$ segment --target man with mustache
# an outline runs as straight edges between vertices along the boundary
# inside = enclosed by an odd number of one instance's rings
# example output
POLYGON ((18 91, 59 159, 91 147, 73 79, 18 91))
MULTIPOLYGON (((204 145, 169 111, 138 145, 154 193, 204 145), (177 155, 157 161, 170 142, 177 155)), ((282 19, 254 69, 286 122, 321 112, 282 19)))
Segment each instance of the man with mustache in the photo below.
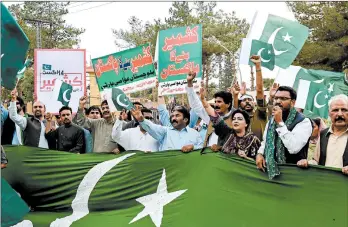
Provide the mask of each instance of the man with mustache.
POLYGON ((117 147, 117 143, 114 142, 111 137, 112 128, 115 120, 110 112, 109 105, 105 99, 101 104, 102 118, 98 119, 91 119, 85 116, 84 112, 84 108, 87 101, 87 96, 80 97, 79 106, 76 116, 76 121, 78 125, 86 129, 91 131, 94 143, 93 148, 93 152, 100 153, 106 152, 107 153, 120 153, 117 147))
POLYGON ((42 102, 38 101, 34 102, 33 107, 33 112, 34 116, 26 117, 22 116, 17 113, 17 104, 16 106, 17 96, 16 92, 15 90, 11 92, 11 100, 9 108, 9 116, 12 121, 19 126, 22 131, 23 129, 23 145, 28 146, 44 148, 50 148, 47 140, 45 137, 45 130, 47 122, 44 118, 45 110, 45 106, 42 102))
POLYGON ((53 131, 49 125, 52 121, 52 113, 47 113, 45 118, 46 118, 48 124, 46 126, 45 133, 45 137, 48 139, 57 140, 57 150, 62 151, 66 151, 74 153, 84 153, 84 133, 83 129, 73 124, 72 123, 72 110, 69 106, 64 106, 60 108, 59 112, 62 124, 62 125, 53 131))
POLYGON ((257 105, 255 109, 255 105, 254 98, 250 95, 246 94, 242 94, 242 95, 239 99, 239 103, 237 102, 239 94, 241 90, 237 82, 233 87, 232 91, 235 107, 238 108, 238 107, 248 113, 250 117, 250 125, 249 129, 262 141, 263 132, 267 123, 267 108, 264 96, 262 75, 261 68, 261 61, 260 56, 254 56, 249 59, 255 64, 256 74, 256 101, 257 105))
POLYGON ((140 110, 132 109, 132 114, 139 123, 141 127, 153 137, 160 144, 159 151, 170 150, 175 150, 179 149, 183 152, 189 152, 203 147, 203 142, 198 132, 192 128, 188 127, 190 120, 190 113, 185 107, 181 106, 176 106, 173 110, 170 117, 171 126, 169 127, 157 125, 146 119, 144 117, 140 110))
POLYGON ((332 123, 331 127, 325 129, 320 132, 320 136, 316 146, 316 149, 314 155, 314 160, 307 161, 306 159, 301 160, 296 164, 300 167, 307 168, 308 164, 319 165, 337 168, 341 168, 343 174, 348 175, 348 96, 343 94, 334 96, 330 99, 329 104, 329 115, 332 123))
POLYGON ((267 172, 270 179, 271 179, 280 174, 278 164, 290 163, 295 164, 302 159, 306 159, 308 150, 310 137, 312 133, 312 125, 310 119, 305 117, 302 113, 296 111, 295 107, 294 107, 297 96, 296 92, 293 88, 285 86, 280 86, 274 96, 274 104, 272 112, 272 117, 267 124, 263 136, 263 140, 256 156, 256 162, 257 168, 263 171, 267 168, 267 172))
MULTIPOLYGON (((196 72, 190 72, 187 77, 187 85, 186 89, 189 103, 189 105, 196 114, 201 118, 204 123, 208 125, 206 136, 204 142, 204 147, 208 146, 213 148, 223 145, 225 141, 218 141, 218 137, 214 131, 213 125, 210 121, 210 117, 205 110, 199 96, 196 93, 193 88, 193 81, 196 76, 196 72)), ((219 115, 222 116, 226 124, 230 127, 232 127, 232 122, 230 117, 233 111, 235 110, 232 105, 232 96, 230 92, 224 91, 220 91, 214 94, 215 102, 214 108, 219 115)))
MULTIPOLYGON (((2 107, 3 108, 2 110, 4 119, 3 132, 2 130, 1 143, 3 145, 22 145, 23 143, 23 133, 19 126, 12 121, 8 116, 8 110, 2 107)), ((16 104, 17 109, 17 113, 21 116, 28 117, 26 113, 26 107, 24 102, 23 99, 17 96, 16 104)), ((18 93, 15 91, 17 95, 18 93)))

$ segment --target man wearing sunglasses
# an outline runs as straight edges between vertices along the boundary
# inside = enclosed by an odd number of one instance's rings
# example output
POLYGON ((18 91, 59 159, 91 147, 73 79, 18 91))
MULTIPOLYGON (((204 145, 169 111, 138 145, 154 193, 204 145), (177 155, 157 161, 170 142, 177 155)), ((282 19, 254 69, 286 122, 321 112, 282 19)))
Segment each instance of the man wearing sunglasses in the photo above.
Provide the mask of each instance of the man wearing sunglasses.
MULTIPOLYGON (((147 132, 139 125, 133 128, 129 128, 123 131, 122 132, 122 128, 121 113, 120 117, 115 123, 112 130, 112 139, 120 145, 126 150, 139 150, 147 152, 153 152, 158 151, 159 145, 158 141, 156 140, 147 132)), ((152 115, 152 111, 146 108, 140 108, 141 112, 144 118, 154 123, 154 120, 152 115)))

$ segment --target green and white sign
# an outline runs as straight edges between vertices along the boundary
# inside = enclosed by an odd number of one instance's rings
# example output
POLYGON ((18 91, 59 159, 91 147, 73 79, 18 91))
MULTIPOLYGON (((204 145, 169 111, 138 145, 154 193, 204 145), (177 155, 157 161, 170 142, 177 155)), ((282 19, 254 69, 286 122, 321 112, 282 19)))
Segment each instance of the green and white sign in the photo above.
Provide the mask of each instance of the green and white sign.
POLYGON ((174 28, 160 31, 158 37, 158 70, 159 86, 158 95, 166 95, 181 94, 186 92, 185 87, 187 82, 186 80, 187 74, 191 71, 196 72, 197 76, 194 82, 194 88, 197 92, 199 90, 202 73, 202 25, 193 25, 191 26, 174 28))
POLYGON ((101 57, 92 59, 92 62, 100 92, 104 97, 106 90, 117 87, 126 93, 131 93, 155 87, 156 83, 156 75, 152 57, 150 51, 150 47, 148 43, 137 47, 101 57))

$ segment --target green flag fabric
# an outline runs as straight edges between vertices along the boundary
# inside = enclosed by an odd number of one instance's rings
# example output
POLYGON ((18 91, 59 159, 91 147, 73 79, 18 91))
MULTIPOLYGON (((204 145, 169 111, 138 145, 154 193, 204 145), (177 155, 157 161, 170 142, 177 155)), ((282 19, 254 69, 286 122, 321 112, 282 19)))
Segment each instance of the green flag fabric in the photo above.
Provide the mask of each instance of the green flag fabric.
MULTIPOLYGON (((273 48, 274 47, 270 44, 257 40, 252 40, 251 49, 250 53, 249 58, 253 55, 257 55, 260 56, 261 60, 261 65, 264 67, 270 69, 268 70, 272 70, 274 69, 275 61, 275 56, 273 48)), ((249 60, 249 65, 253 65, 253 63, 249 60)))
POLYGON ((328 103, 331 97, 340 94, 348 94, 348 87, 345 81, 345 74, 338 72, 333 72, 321 70, 317 70, 307 69, 296 66, 290 66, 289 68, 284 70, 280 70, 275 82, 279 83, 281 85, 285 85, 293 87, 297 92, 296 107, 301 108, 305 110, 307 116, 313 117, 317 117, 328 118, 328 112, 329 108, 328 103))
MULTIPOLYGON (((57 100, 61 102, 64 106, 68 106, 71 98, 71 94, 73 90, 73 89, 72 85, 66 83, 62 81, 61 80, 60 88, 59 86, 59 91, 57 100)), ((57 86, 59 83, 58 81, 57 86)))
POLYGON ((292 165, 280 165, 282 175, 272 180, 268 179, 267 174, 256 169, 255 163, 244 160, 236 156, 210 152, 202 155, 197 151, 186 154, 179 151, 172 151, 149 153, 127 151, 118 155, 110 154, 76 154, 19 146, 5 146, 9 162, 8 167, 2 171, 2 175, 33 210, 24 217, 25 222, 32 222, 34 227, 61 226, 67 227, 112 226, 149 227, 182 226, 294 226, 296 222, 303 226, 321 226, 340 227, 348 225, 347 215, 348 211, 348 178, 340 170, 321 167, 312 167, 304 170, 292 165))
POLYGON ((22 221, 23 218, 30 210, 26 203, 21 199, 17 192, 13 190, 11 186, 7 183, 5 179, 1 178, 1 226, 9 226, 14 225, 22 221))
POLYGON ((112 88, 111 91, 111 97, 112 101, 115 106, 116 110, 121 111, 124 109, 129 110, 130 110, 135 107, 134 106, 133 104, 122 90, 118 88, 112 88))
POLYGON ((27 59, 24 64, 23 68, 17 72, 17 79, 20 79, 24 77, 25 70, 30 67, 32 66, 33 62, 31 59, 27 59))
POLYGON ((309 33, 309 29, 305 26, 298 23, 299 22, 289 20, 281 17, 269 14, 265 24, 264 23, 264 28, 260 37, 259 40, 273 45, 274 52, 275 56, 275 65, 276 65, 282 68, 286 68, 290 66, 295 59, 299 53, 308 37, 309 33))
POLYGON ((16 85, 17 74, 23 67, 26 56, 27 51, 29 47, 29 41, 27 37, 19 25, 6 7, 2 2, 1 5, 1 85, 10 90, 14 89, 16 85))

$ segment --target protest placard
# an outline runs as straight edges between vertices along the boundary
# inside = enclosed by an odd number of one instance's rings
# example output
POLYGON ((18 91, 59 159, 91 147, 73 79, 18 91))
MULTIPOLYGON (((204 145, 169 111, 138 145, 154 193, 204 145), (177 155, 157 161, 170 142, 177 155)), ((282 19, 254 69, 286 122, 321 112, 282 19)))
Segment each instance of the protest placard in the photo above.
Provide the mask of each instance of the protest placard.
POLYGON ((72 86, 72 91, 66 91, 72 94, 70 95, 65 95, 66 101, 75 113, 76 112, 79 104, 79 98, 86 94, 86 82, 85 59, 85 50, 79 49, 35 49, 34 54, 34 92, 36 99, 42 102, 46 105, 46 112, 58 113, 59 108, 63 107, 63 103, 57 99, 51 99, 54 95, 53 88, 55 87, 56 81, 63 82, 72 86))
POLYGON ((202 73, 202 25, 192 25, 194 26, 181 27, 160 31, 158 41, 158 62, 159 86, 158 95, 168 95, 185 93, 186 80, 187 74, 191 71, 196 72, 197 75, 194 81, 194 88, 197 92, 199 90, 202 73))
POLYGON ((140 46, 130 49, 97 58, 92 59, 93 68, 95 72, 99 90, 103 99, 105 99, 105 93, 112 88, 116 87, 120 89, 125 93, 131 93, 155 87, 156 83, 156 75, 152 57, 150 51, 150 47, 148 43, 140 46))

